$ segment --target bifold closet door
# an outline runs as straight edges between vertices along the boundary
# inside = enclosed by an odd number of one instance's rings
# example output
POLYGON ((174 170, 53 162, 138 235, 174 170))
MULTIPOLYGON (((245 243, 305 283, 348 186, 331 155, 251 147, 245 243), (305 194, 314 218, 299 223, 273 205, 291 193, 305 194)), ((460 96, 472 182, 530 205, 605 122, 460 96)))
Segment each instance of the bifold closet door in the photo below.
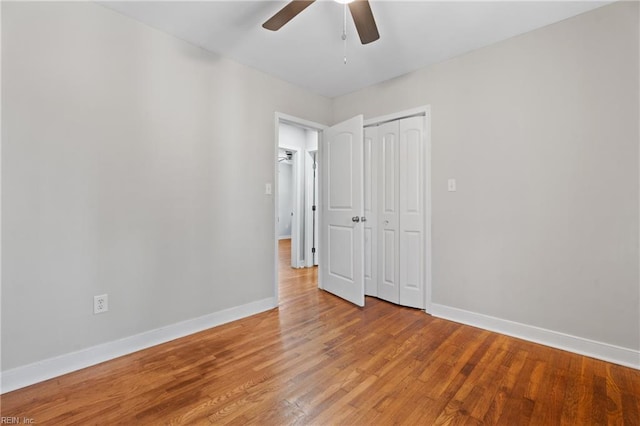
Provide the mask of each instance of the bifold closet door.
POLYGON ((424 308, 424 265, 425 261, 424 202, 424 117, 413 117, 378 125, 377 135, 379 160, 377 180, 378 188, 378 249, 377 253, 378 273, 377 297, 401 305, 419 308, 424 308))
POLYGON ((399 127, 399 260, 399 304, 417 308, 425 308, 424 277, 425 253, 425 237, 424 222, 425 218, 424 201, 424 117, 412 117, 400 120, 399 127))
POLYGON ((399 135, 400 129, 398 120, 378 125, 378 151, 380 155, 378 173, 378 214, 378 223, 379 227, 378 238, 378 254, 377 258, 378 270, 378 297, 396 304, 400 303, 399 274, 399 245, 400 241, 399 214, 399 135))
POLYGON ((377 279, 378 275, 377 266, 377 236, 378 213, 377 202, 378 198, 377 193, 378 152, 377 148, 378 144, 377 138, 378 130, 376 126, 364 128, 364 148, 363 152, 364 160, 363 169, 364 197, 364 216, 366 220, 364 224, 364 267, 365 295, 377 296, 377 279))

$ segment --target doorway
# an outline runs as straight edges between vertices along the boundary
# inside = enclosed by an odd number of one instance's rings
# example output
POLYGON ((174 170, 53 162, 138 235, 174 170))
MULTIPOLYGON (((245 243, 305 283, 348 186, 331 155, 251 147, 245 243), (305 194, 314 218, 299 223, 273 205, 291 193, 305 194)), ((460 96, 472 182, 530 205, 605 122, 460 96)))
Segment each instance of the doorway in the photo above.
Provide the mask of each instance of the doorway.
POLYGON ((298 269, 314 269, 318 262, 318 221, 317 202, 318 198, 317 169, 318 160, 317 153, 320 133, 326 126, 282 114, 276 113, 275 200, 275 251, 276 255, 275 294, 279 295, 281 280, 288 280, 298 269))

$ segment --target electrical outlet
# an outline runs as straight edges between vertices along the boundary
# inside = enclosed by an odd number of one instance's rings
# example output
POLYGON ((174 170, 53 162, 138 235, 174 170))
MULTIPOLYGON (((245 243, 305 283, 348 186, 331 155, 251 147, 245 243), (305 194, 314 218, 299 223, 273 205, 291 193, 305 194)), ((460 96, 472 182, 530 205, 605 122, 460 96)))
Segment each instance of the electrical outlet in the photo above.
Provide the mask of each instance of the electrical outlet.
POLYGON ((94 296, 94 314, 96 314, 103 313, 108 311, 108 295, 106 294, 102 294, 104 295, 100 295, 94 296))

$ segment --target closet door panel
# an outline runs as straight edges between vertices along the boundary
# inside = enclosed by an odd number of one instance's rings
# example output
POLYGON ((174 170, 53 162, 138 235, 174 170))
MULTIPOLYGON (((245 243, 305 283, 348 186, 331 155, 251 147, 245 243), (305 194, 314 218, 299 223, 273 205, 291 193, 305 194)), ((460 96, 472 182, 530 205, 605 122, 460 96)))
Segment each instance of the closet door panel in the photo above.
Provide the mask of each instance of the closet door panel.
POLYGON ((378 235, 377 236, 378 208, 377 204, 378 196, 377 190, 378 158, 377 127, 368 127, 364 129, 364 167, 363 171, 364 177, 364 213, 366 220, 364 223, 364 235, 365 295, 378 296, 378 272, 377 261, 378 249, 377 245, 378 235))
POLYGON ((378 297, 399 304, 399 246, 400 242, 399 217, 399 189, 400 185, 399 178, 399 121, 382 124, 378 126, 379 154, 380 152, 378 182, 380 198, 378 224, 380 229, 379 233, 378 268, 378 297))
POLYGON ((383 230, 382 235, 381 246, 383 255, 381 261, 381 265, 382 274, 380 278, 378 289, 378 297, 385 300, 395 303, 399 303, 399 289, 397 281, 397 269, 395 261, 396 257, 396 233, 392 230, 383 230))
POLYGON ((396 231, 384 229, 383 234, 383 270, 382 283, 387 286, 397 288, 396 271, 395 259, 396 257, 396 231))
MULTIPOLYGON (((420 292, 421 282, 421 273, 422 267, 420 257, 422 253, 421 247, 422 243, 422 232, 408 231, 405 230, 401 236, 401 247, 404 249, 401 262, 401 277, 402 289, 420 292)), ((401 301, 407 302, 407 295, 405 294, 401 301)))
POLYGON ((399 178, 399 248, 400 255, 399 272, 399 304, 419 308, 424 308, 424 221, 425 216, 424 207, 424 172, 423 168, 424 150, 423 138, 424 117, 413 117, 400 120, 399 139, 399 155, 400 159, 399 178))

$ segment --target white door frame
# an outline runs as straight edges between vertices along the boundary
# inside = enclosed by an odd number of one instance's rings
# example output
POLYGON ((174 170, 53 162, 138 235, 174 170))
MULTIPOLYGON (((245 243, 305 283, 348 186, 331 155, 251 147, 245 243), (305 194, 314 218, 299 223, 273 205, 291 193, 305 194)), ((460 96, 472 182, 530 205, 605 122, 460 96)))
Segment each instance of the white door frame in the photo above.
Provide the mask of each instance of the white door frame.
POLYGON ((424 116, 425 121, 424 132, 424 186, 424 195, 425 211, 424 220, 425 240, 424 244, 425 262, 425 272, 424 276, 425 282, 425 312, 431 313, 432 301, 432 204, 431 177, 432 173, 431 162, 431 110, 430 105, 426 105, 415 108, 398 112, 383 116, 365 120, 363 125, 367 127, 414 116, 424 116))
MULTIPOLYGON (((317 242, 319 237, 317 233, 319 211, 317 207, 318 203, 318 195, 316 192, 315 203, 316 207, 315 216, 315 230, 313 221, 314 213, 313 209, 305 212, 305 228, 304 267, 313 267, 317 262, 317 242), (315 263, 312 248, 316 248, 316 252, 315 263), (315 236, 316 247, 313 244, 313 238, 315 236), (308 238, 310 235, 312 238, 308 238)), ((317 164, 317 154, 318 150, 307 150, 305 155, 304 198, 304 206, 313 205, 314 201, 313 196, 317 187, 316 180, 318 174, 315 169, 315 180, 313 166, 314 163, 312 155, 316 155, 316 166, 317 164)), ((318 137, 320 136, 318 131, 318 137)))
MULTIPOLYGON (((274 233, 273 239, 274 243, 274 293, 275 297, 279 302, 279 275, 278 268, 279 264, 278 251, 278 198, 279 194, 278 181, 278 157, 280 145, 279 142, 279 132, 280 124, 283 123, 318 131, 319 144, 322 136, 322 131, 328 127, 328 126, 279 112, 276 112, 274 123, 274 148, 273 153, 274 175, 274 196, 273 200, 274 214, 274 225, 273 229, 274 233)), ((307 150, 300 150, 296 148, 298 158, 298 164, 304 163, 304 158, 307 154, 307 150)), ((301 246, 300 250, 304 250, 301 246)))

